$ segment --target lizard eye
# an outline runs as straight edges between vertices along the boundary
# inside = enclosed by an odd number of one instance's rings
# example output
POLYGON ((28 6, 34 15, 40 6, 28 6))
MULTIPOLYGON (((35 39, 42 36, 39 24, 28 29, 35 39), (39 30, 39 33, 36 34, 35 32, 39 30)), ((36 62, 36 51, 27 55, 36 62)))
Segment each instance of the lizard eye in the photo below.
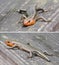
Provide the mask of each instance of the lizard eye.
POLYGON ((27 21, 30 22, 30 21, 31 20, 27 21))
POLYGON ((9 43, 10 43, 10 41, 6 41, 9 43))

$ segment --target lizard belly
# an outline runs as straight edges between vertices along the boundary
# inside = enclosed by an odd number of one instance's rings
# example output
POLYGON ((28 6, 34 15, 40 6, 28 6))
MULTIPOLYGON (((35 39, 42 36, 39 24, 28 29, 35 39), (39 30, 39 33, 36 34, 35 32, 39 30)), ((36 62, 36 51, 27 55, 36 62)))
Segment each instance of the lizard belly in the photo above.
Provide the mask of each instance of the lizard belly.
POLYGON ((32 20, 26 21, 23 22, 23 25, 26 26, 30 26, 35 24, 35 20, 33 18, 32 20))

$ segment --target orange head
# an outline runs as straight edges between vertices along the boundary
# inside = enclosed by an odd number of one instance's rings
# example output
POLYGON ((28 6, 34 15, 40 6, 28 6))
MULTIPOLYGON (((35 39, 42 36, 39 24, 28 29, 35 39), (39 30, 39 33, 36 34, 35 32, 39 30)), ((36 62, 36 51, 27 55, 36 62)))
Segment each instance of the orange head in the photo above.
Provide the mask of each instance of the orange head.
POLYGON ((5 43, 7 46, 12 47, 15 45, 15 44, 8 40, 6 40, 5 43))
POLYGON ((23 26, 30 26, 35 24, 35 20, 33 19, 27 20, 25 19, 23 23, 23 26))

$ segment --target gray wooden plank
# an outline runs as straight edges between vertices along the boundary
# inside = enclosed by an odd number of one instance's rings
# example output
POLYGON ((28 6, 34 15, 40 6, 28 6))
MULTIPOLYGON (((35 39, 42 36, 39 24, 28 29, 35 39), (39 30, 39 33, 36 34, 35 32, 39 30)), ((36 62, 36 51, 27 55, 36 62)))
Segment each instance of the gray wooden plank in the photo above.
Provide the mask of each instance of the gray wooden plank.
POLYGON ((5 0, 5 3, 4 0, 2 0, 1 3, 2 3, 0 7, 0 11, 1 15, 7 15, 4 17, 0 16, 2 17, 2 20, 0 22, 0 30, 3 31, 38 31, 39 29, 39 33, 41 31, 47 31, 51 28, 50 27, 52 28, 52 25, 49 25, 52 24, 53 24, 54 27, 54 24, 52 23, 57 23, 53 21, 56 20, 55 21, 57 20, 58 22, 58 16, 59 18, 58 14, 58 10, 59 4, 58 5, 59 2, 56 2, 55 4, 54 0, 52 1, 49 0, 48 2, 47 1, 41 2, 46 4, 43 4, 42 5, 38 4, 38 6, 41 5, 39 6, 46 9, 50 8, 54 10, 52 10, 46 13, 40 14, 40 16, 44 16, 46 19, 51 18, 52 20, 52 22, 51 23, 46 25, 45 24, 44 22, 39 21, 35 24, 32 26, 28 26, 30 27, 23 28, 21 22, 20 24, 16 24, 17 21, 20 21, 21 15, 17 13, 14 11, 13 12, 14 9, 17 10, 22 8, 27 9, 28 12, 30 16, 32 16, 34 12, 33 8, 34 10, 34 6, 38 1, 38 3, 42 1, 38 0, 37 1, 35 0, 34 1, 28 0, 14 0, 16 1, 12 0, 7 0, 9 1, 5 0), (47 2, 48 3, 44 3, 46 2, 47 2), (3 4, 3 2, 4 2, 4 3, 3 4), (9 4, 6 4, 7 3, 9 4), (43 25, 43 26, 42 27, 42 25, 43 25))
MULTIPOLYGON (((43 51, 43 52, 45 51, 49 53, 53 53, 55 55, 51 57, 51 56, 48 56, 48 58, 51 60, 51 63, 48 64, 56 65, 55 64, 58 65, 58 61, 59 61, 59 46, 58 45, 59 43, 58 44, 59 40, 57 39, 59 37, 59 33, 58 34, 57 33, 0 33, 0 43, 2 41, 3 42, 2 44, 0 44, 0 51, 2 51, 4 55, 6 55, 7 57, 6 59, 10 59, 7 61, 5 61, 10 63, 11 62, 11 65, 12 63, 14 64, 14 63, 21 64, 21 65, 25 65, 26 64, 27 65, 31 64, 31 65, 34 64, 34 65, 37 65, 37 64, 43 65, 43 64, 46 65, 46 63, 49 63, 41 58, 38 57, 33 57, 32 59, 27 59, 26 57, 27 57, 28 53, 25 52, 21 50, 13 50, 11 49, 11 50, 8 50, 6 45, 4 44, 4 42, 6 40, 6 38, 5 39, 3 38, 4 35, 8 37, 8 39, 17 40, 23 44, 26 44, 26 43, 30 42, 32 46, 34 46, 35 48, 37 48, 43 51), (43 38, 41 38, 41 40, 40 40, 40 36, 42 36, 43 38), (18 62, 16 62, 17 60, 18 62), (25 38, 25 37, 27 37, 25 38), (13 63, 13 62, 15 62, 13 63)), ((3 57, 5 59, 4 57, 3 57)), ((0 59, 1 60, 1 59, 0 59)))

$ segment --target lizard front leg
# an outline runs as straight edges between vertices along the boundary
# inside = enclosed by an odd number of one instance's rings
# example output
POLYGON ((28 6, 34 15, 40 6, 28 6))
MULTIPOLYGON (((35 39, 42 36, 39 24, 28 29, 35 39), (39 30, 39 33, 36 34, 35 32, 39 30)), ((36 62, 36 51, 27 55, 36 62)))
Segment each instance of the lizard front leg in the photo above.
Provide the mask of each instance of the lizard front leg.
POLYGON ((14 46, 13 47, 9 47, 6 49, 14 49, 16 47, 14 46))
POLYGON ((30 50, 29 55, 27 58, 32 58, 33 56, 32 52, 30 50))
POLYGON ((23 21, 27 18, 26 15, 23 14, 21 17, 20 21, 16 22, 18 23, 16 24, 23 23, 23 21))
POLYGON ((36 21, 37 21, 41 19, 42 20, 45 22, 49 22, 47 23, 51 22, 51 19, 47 20, 43 17, 39 17, 39 19, 37 16, 36 21))
POLYGON ((15 44, 13 47, 9 47, 8 49, 12 49, 16 48, 19 49, 18 45, 15 44))

